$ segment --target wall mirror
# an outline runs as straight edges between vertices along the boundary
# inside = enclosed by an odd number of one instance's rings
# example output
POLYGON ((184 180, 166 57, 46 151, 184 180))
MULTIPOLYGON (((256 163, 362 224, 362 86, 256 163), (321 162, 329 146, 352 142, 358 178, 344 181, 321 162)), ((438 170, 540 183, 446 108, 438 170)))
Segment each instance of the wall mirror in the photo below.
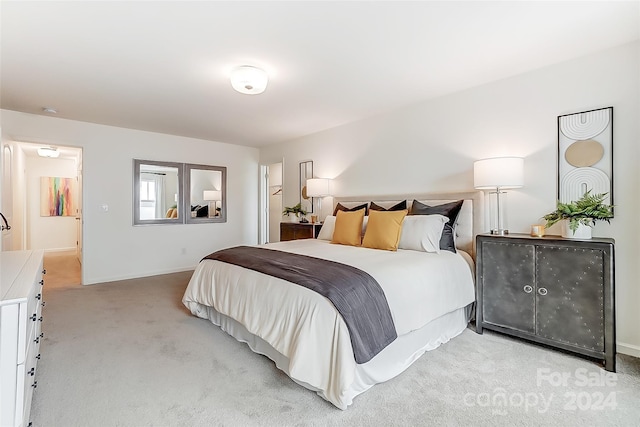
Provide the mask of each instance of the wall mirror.
POLYGON ((184 209, 187 223, 226 222, 226 167, 191 164, 185 164, 185 200, 184 209))
POLYGON ((134 159, 134 225, 157 224, 178 224, 184 222, 184 213, 181 207, 184 165, 180 163, 142 160, 134 159))

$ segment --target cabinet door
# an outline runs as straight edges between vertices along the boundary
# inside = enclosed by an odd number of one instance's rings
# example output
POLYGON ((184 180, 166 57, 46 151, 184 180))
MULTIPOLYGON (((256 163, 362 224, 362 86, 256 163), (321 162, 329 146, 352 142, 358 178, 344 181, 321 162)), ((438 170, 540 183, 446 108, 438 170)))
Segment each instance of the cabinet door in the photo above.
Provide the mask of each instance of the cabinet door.
POLYGON ((580 247, 558 246, 538 246, 537 251, 537 320, 536 324, 537 334, 542 337, 591 350, 604 351, 604 288, 604 256, 602 250, 580 247))
POLYGON ((482 241, 483 318, 485 322, 529 333, 535 333, 535 300, 533 292, 535 268, 535 249, 533 245, 494 242, 482 241))

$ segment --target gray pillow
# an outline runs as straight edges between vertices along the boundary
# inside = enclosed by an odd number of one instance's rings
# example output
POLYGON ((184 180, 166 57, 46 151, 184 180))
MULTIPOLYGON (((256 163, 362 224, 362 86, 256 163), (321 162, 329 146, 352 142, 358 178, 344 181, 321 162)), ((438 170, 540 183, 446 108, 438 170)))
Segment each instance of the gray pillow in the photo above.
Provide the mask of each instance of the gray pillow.
POLYGON ((440 242, 440 250, 447 250, 456 253, 454 234, 455 223, 464 201, 462 200, 435 206, 430 206, 415 200, 414 199, 410 213, 410 215, 432 215, 437 214, 445 216, 450 219, 444 226, 440 242))

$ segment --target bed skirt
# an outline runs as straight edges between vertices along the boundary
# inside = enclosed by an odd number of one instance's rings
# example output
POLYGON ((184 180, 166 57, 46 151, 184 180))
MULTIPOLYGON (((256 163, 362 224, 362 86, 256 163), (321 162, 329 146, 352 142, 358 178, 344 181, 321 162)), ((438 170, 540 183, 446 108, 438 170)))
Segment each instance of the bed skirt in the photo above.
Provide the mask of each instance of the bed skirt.
POLYGON ((244 326, 233 319, 218 312, 214 308, 200 305, 198 312, 205 312, 208 319, 239 341, 245 343, 256 353, 264 355, 271 359, 279 369, 286 373, 293 381, 306 388, 313 391, 339 408, 344 410, 352 403, 354 398, 376 384, 387 381, 403 372, 414 362, 427 351, 432 350, 460 334, 466 329, 472 314, 473 303, 465 307, 453 311, 433 320, 423 327, 399 337, 367 363, 356 365, 353 384, 343 384, 338 401, 328 399, 324 391, 315 386, 293 378, 289 372, 289 359, 280 353, 264 340, 248 332, 244 326))

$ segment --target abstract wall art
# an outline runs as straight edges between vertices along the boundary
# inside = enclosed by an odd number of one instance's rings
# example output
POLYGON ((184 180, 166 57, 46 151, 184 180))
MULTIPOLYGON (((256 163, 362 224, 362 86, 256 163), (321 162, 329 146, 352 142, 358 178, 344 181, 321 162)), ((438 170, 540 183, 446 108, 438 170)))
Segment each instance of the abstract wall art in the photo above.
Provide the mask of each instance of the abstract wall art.
POLYGON ((577 200, 587 191, 591 190, 592 194, 608 193, 604 203, 613 204, 613 106, 584 112, 563 115, 558 117, 558 200, 564 203, 577 200))
POLYGON ((306 180, 313 178, 313 161, 304 161, 299 163, 299 180, 300 202, 302 208, 308 213, 313 213, 313 207, 312 198, 307 195, 306 180))
POLYGON ((41 177, 40 206, 40 216, 76 216, 75 203, 76 196, 75 193, 75 178, 53 177, 41 177))

